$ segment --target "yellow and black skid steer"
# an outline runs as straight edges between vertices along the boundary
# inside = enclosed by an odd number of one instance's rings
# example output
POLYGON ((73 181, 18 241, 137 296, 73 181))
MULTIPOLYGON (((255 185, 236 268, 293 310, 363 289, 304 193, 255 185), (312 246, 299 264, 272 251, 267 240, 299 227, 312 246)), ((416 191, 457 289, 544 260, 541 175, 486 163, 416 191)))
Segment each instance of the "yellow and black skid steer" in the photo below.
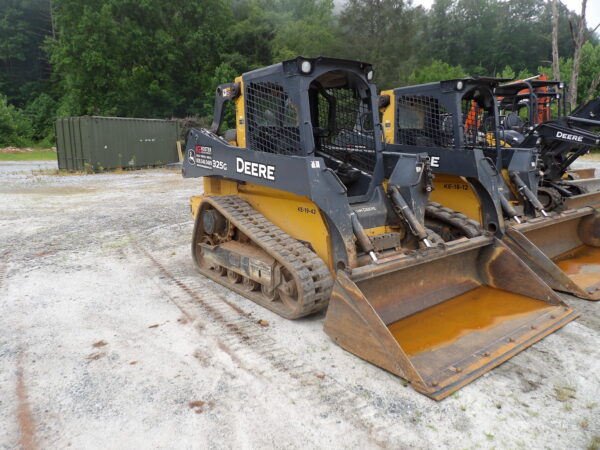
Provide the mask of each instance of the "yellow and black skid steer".
POLYGON ((467 78, 404 87, 382 92, 379 99, 379 105, 383 114, 383 123, 387 152, 399 152, 416 154, 427 152, 431 159, 432 170, 436 173, 429 218, 440 226, 447 221, 439 211, 445 207, 462 213, 478 223, 501 239, 551 287, 590 300, 600 300, 600 194, 578 196, 578 204, 569 204, 556 189, 546 189, 547 195, 560 196, 552 203, 561 206, 550 212, 539 199, 541 171, 537 148, 504 147, 510 137, 500 125, 494 91, 498 84, 507 80, 492 78, 467 78))
MULTIPOLYGON (((191 199, 195 221, 191 252, 201 274, 290 320, 327 309, 324 330, 335 342, 352 353, 410 381, 417 390, 435 399, 443 398, 575 318, 576 314, 509 248, 489 233, 479 233, 446 242, 423 225, 432 179, 428 154, 392 154, 393 168, 385 158, 372 66, 365 63, 329 58, 298 58, 249 72, 216 89, 214 120, 211 129, 192 129, 187 138, 183 177, 203 177, 204 193, 191 199), (220 133, 226 102, 235 106, 235 129, 220 133)), ((454 224, 462 229, 473 225, 457 214, 454 224)))

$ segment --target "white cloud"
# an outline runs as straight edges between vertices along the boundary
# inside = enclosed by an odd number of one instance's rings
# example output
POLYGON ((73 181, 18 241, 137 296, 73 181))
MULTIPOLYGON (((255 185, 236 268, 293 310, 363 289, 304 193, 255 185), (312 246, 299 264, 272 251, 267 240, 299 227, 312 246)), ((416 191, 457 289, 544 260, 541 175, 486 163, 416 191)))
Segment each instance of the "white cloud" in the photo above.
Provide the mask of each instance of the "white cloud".
MULTIPOLYGON (((586 13, 586 20, 589 27, 593 27, 597 26, 600 22, 600 1, 596 0, 588 0, 587 4, 586 13)), ((563 4, 565 4, 569 9, 574 11, 579 14, 581 11, 581 0, 562 0, 563 4)))

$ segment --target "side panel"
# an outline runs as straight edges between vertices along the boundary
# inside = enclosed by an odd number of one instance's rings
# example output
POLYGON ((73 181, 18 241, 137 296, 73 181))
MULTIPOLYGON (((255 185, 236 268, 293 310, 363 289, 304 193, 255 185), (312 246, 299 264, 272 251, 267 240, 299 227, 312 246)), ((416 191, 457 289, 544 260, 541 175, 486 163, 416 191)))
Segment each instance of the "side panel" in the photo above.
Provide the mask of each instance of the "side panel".
POLYGON ((309 243, 317 254, 333 272, 333 261, 331 253, 329 232, 319 208, 313 202, 306 198, 292 195, 278 195, 278 193, 252 184, 239 185, 239 195, 249 203, 269 220, 295 238, 309 243))
MULTIPOLYGON (((333 261, 331 251, 329 230, 318 206, 309 199, 286 192, 250 183, 240 184, 226 180, 211 178, 204 178, 204 195, 237 195, 245 200, 269 220, 291 236, 299 240, 310 243, 312 248, 323 261, 333 270, 333 261)), ((192 211, 195 217, 202 196, 192 197, 192 211)))
MULTIPOLYGON (((386 150, 384 154, 386 163, 386 176, 391 172, 391 167, 394 163, 393 155, 402 152, 414 154, 423 152, 427 152, 431 161, 431 167, 436 177, 444 175, 456 180, 460 177, 468 182, 478 199, 481 210, 480 214, 470 208, 471 217, 481 222, 490 231, 494 232, 499 238, 504 228, 504 219, 498 194, 499 187, 504 183, 499 173, 494 166, 492 161, 485 157, 481 150, 454 150, 438 147, 429 148, 394 144, 386 144, 386 150)), ((436 193, 434 189, 431 197, 434 202, 436 193)), ((463 207, 454 208, 462 212, 463 207)), ((444 206, 451 207, 450 205, 442 203, 444 206)), ((456 201, 460 205, 461 201, 456 201)))
POLYGON ((84 135, 87 123, 85 117, 72 117, 68 118, 57 118, 55 124, 58 165, 60 170, 77 171, 81 171, 86 168, 87 156, 85 153, 85 142, 84 135))
POLYGON ((110 169, 126 167, 137 168, 173 163, 179 161, 176 147, 177 137, 177 123, 171 121, 142 119, 91 117, 91 123, 93 130, 93 146, 94 158, 92 164, 95 168, 99 166, 110 169))
POLYGON ((478 222, 482 223, 482 212, 479 198, 473 190, 470 184, 462 177, 452 175, 440 174, 436 174, 434 181, 434 188, 430 197, 431 201, 439 203, 445 207, 455 210, 478 222))
POLYGON ((58 118, 56 122, 57 142, 57 149, 60 169, 69 170, 84 170, 88 166, 94 169, 138 168, 165 164, 179 161, 176 144, 178 136, 178 126, 176 122, 165 120, 121 118, 109 117, 83 117, 58 118))
MULTIPOLYGON (((266 188, 275 189, 301 198, 310 199, 320 210, 328 226, 319 230, 328 229, 335 267, 352 267, 355 263, 355 246, 350 219, 350 209, 346 195, 346 188, 331 170, 326 169, 322 158, 288 156, 256 151, 232 146, 208 131, 194 129, 190 133, 186 147, 186 157, 183 164, 183 176, 187 178, 202 177, 210 177, 216 180, 207 182, 209 186, 225 178, 236 181, 241 184, 253 184, 266 188)), ((319 253, 325 254, 322 244, 319 253)), ((271 215, 264 214, 278 224, 271 215)))

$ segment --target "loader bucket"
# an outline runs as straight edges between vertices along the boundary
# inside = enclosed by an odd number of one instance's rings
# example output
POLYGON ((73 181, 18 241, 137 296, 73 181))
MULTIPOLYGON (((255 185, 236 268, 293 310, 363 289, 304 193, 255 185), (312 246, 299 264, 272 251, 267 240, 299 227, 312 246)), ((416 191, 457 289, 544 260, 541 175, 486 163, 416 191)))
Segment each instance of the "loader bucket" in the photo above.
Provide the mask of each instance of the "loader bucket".
POLYGON ((564 206, 565 210, 572 210, 582 208, 582 207, 600 205, 600 190, 595 191, 589 192, 571 197, 566 198, 564 201, 564 206))
POLYGON ((580 179, 592 178, 595 177, 595 168, 586 168, 582 169, 569 169, 569 172, 576 174, 580 179))
POLYGON ((600 190, 600 178, 594 177, 590 177, 588 178, 584 178, 576 180, 569 180, 569 184, 580 187, 585 192, 596 192, 600 190))
POLYGON ((449 243, 444 247, 376 263, 353 270, 351 276, 339 270, 326 316, 324 330, 339 345, 350 352, 409 381, 416 390, 439 401, 575 318, 576 314, 506 246, 495 238, 479 237, 449 243))
POLYGON ((538 218, 522 224, 508 228, 505 241, 513 251, 549 285, 554 289, 572 294, 588 300, 600 300, 600 212, 589 207, 570 211, 548 218, 538 218))

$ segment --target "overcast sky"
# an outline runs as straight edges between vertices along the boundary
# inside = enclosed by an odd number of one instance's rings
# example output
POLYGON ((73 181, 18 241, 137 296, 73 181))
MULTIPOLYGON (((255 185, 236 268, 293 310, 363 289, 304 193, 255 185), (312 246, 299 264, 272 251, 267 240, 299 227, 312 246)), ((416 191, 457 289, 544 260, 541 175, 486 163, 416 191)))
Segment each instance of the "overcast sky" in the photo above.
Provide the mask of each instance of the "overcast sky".
MULTIPOLYGON (((600 0, 588 0, 587 5, 586 15, 586 19, 588 27, 593 27, 597 26, 600 22, 600 0)), ((581 10, 581 0, 561 0, 568 8, 578 13, 579 14, 581 10)), ((433 4, 433 0, 413 0, 413 5, 422 5, 428 8, 433 4)))

